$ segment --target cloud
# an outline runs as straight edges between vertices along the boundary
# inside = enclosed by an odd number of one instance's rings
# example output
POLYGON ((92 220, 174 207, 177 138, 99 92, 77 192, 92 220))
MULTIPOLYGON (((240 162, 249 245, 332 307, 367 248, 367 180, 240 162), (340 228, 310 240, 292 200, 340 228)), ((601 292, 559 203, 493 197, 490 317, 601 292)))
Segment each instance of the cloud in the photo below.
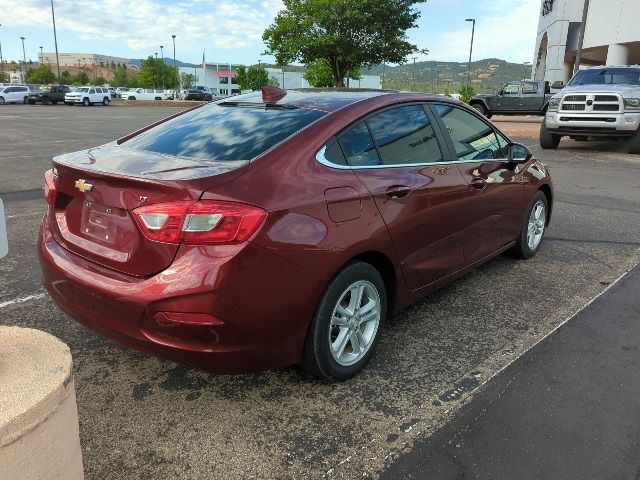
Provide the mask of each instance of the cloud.
MULTIPOLYGON (((531 61, 535 44, 540 1, 536 0, 484 0, 477 5, 482 7, 482 16, 476 14, 476 21, 473 51, 473 59, 479 59, 495 57, 515 62, 531 61)), ((460 28, 448 31, 438 36, 433 40, 426 39, 429 50, 429 60, 467 61, 468 57, 471 34, 471 24, 463 21, 465 16, 461 16, 460 28)))
MULTIPOLYGON (((176 34, 176 40, 184 50, 207 46, 221 49, 244 48, 250 47, 262 48, 261 35, 273 19, 273 14, 283 7, 281 0, 250 1, 246 0, 185 0, 170 4, 155 0, 59 0, 55 2, 57 28, 77 33, 82 39, 93 40, 124 41, 131 49, 140 51, 157 48, 161 42, 169 49, 172 34, 176 34)), ((0 6, 4 5, 2 24, 16 26, 34 26, 49 27, 51 23, 50 4, 48 0, 22 0, 15 2, 0 0, 0 6)), ((79 46, 70 50, 83 49, 79 46)))

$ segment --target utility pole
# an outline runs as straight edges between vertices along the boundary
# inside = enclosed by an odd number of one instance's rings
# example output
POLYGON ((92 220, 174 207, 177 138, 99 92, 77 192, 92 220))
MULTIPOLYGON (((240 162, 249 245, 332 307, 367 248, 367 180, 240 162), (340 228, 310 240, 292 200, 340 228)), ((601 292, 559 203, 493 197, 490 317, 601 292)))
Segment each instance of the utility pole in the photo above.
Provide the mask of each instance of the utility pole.
POLYGON ((23 61, 24 71, 23 73, 21 69, 21 72, 23 76, 22 80, 24 84, 25 82, 26 84, 26 57, 24 43, 25 37, 20 37, 22 42, 23 56, 23 61))
POLYGON ((57 72, 58 81, 60 81, 60 73, 59 56, 58 54, 57 35, 56 31, 55 18, 53 0, 51 0, 52 19, 53 21, 54 39, 56 56, 57 72))
POLYGON ((472 55, 474 36, 475 28, 475 24, 476 20, 472 18, 467 18, 469 19, 465 19, 465 21, 470 22, 472 22, 472 31, 470 49, 468 65, 467 84, 470 84, 470 74, 472 55))
POLYGON ((162 62, 161 69, 161 76, 162 88, 164 91, 165 86, 164 77, 165 66, 163 50, 163 46, 161 44, 160 48, 161 52, 161 58, 162 62))
POLYGON ((585 0, 585 2, 583 10, 582 21, 580 30, 578 43, 575 62, 574 65, 573 74, 577 73, 579 69, 581 61, 581 55, 583 44, 585 30, 588 13, 590 0, 585 0))
POLYGON ((158 54, 159 53, 155 52, 155 59, 156 61, 154 65, 155 69, 154 67, 154 85, 157 90, 158 87, 158 66, 157 62, 158 58, 158 54))
POLYGON ((381 83, 381 89, 384 90, 384 84, 385 66, 385 61, 383 60, 382 68, 381 83))
POLYGON ((40 58, 39 63, 42 65, 44 62, 43 51, 43 47, 41 46, 39 47, 40 51, 40 58))
MULTIPOLYGON (((4 74, 4 68, 3 63, 4 63, 2 55, 1 41, 0 43, 0 72, 3 74, 4 74)), ((2 26, 0 23, 0 27, 2 26)), ((1 75, 3 76, 5 75, 1 75)))
POLYGON ((412 57, 413 61, 413 72, 412 76, 413 78, 412 91, 415 91, 416 83, 416 74, 415 76, 416 63, 417 57, 412 57))
POLYGON ((178 83, 177 78, 176 56, 175 51, 175 41, 176 35, 174 34, 172 35, 173 45, 173 53, 174 73, 175 76, 174 79, 176 81, 176 85, 175 89, 176 91, 176 95, 174 95, 174 98, 178 97, 177 96, 178 83))

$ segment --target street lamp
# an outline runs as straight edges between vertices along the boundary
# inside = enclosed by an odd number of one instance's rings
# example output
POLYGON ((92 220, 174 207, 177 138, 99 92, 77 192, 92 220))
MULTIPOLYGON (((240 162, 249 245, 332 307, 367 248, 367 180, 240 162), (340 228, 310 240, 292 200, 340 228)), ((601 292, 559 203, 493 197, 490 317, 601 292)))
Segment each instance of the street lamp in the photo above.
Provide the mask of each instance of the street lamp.
POLYGON ((25 37, 20 37, 22 42, 23 54, 23 61, 24 71, 23 73, 21 69, 21 72, 23 76, 23 78, 22 79, 25 84, 26 82, 26 57, 24 43, 25 37))
POLYGON ((158 87, 158 66, 157 62, 158 58, 158 54, 159 53, 155 52, 155 59, 156 61, 154 65, 154 73, 155 73, 154 83, 156 90, 158 87))
POLYGON ((161 73, 162 89, 164 90, 165 83, 164 82, 164 67, 165 65, 164 60, 163 47, 162 45, 160 46, 161 54, 162 65, 161 68, 161 73))
POLYGON ((43 51, 43 47, 41 46, 39 47, 40 51, 40 61, 39 63, 43 64, 44 62, 43 51))
POLYGON ((56 32, 55 19, 53 0, 51 0, 51 5, 52 17, 54 34, 54 38, 56 57, 57 71, 58 81, 60 81, 60 69, 58 53, 57 36, 56 32))
POLYGON ((470 48, 468 67, 467 82, 467 84, 470 84, 470 73, 472 54, 474 35, 475 28, 475 24, 476 20, 472 18, 468 18, 464 20, 471 23, 472 21, 472 32, 470 48))
MULTIPOLYGON (((174 34, 172 35, 173 45, 173 54, 174 72, 176 84, 176 89, 178 88, 178 84, 177 71, 176 62, 175 45, 175 41, 176 35, 174 34)), ((176 91, 176 95, 174 95, 174 98, 177 98, 177 89, 176 91)))
POLYGON ((412 77, 413 75, 413 80, 412 91, 415 91, 416 80, 415 71, 415 66, 417 58, 418 57, 412 57, 413 61, 413 72, 412 77))
MULTIPOLYGON (((4 74, 4 70, 2 53, 1 42, 0 43, 0 72, 3 74, 4 74)), ((0 23, 0 27, 2 26, 0 23)), ((4 75, 2 75, 3 78, 4 75)))

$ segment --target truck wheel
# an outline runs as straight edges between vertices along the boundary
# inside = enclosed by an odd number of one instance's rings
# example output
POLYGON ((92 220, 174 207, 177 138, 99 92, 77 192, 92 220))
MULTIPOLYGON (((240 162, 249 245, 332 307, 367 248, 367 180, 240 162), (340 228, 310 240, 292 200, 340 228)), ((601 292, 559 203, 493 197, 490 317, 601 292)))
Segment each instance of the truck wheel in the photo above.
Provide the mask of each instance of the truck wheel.
POLYGON ((83 102, 82 101, 83 106, 89 106, 91 103, 89 99, 89 98, 84 97, 83 102))
POLYGON ((477 111, 482 115, 486 117, 488 117, 488 112, 485 106, 481 103, 474 103, 470 105, 473 108, 477 111))
POLYGON ((2 98, 0 95, 0 105, 5 104, 5 100, 3 96, 2 98))
POLYGON ((45 105, 50 103, 48 97, 43 97, 42 100, 42 104, 45 105))
POLYGON ((640 154, 640 129, 638 129, 634 135, 629 139, 627 149, 628 147, 628 152, 632 154, 640 154))
POLYGON ((25 96, 23 100, 23 104, 27 104, 28 102, 29 97, 27 96, 25 96))
POLYGON ((105 96, 102 102, 103 106, 108 106, 109 104, 109 99, 106 97, 105 96))
POLYGON ((539 141, 540 145, 543 149, 556 149, 559 144, 561 136, 557 134, 552 134, 547 128, 544 121, 541 126, 539 137, 539 141))

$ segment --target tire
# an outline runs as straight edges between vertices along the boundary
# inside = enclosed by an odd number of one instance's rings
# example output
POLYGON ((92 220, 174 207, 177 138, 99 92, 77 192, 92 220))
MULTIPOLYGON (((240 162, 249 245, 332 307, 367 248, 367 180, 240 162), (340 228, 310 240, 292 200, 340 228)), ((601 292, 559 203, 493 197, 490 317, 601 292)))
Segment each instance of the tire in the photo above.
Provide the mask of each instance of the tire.
POLYGON ((91 104, 90 99, 85 97, 82 102, 83 106, 90 106, 91 104))
POLYGON ((629 153, 634 154, 640 154, 640 128, 628 141, 627 145, 627 149, 629 153))
POLYGON ((131 96, 127 98, 129 99, 127 100, 131 100, 135 101, 137 99, 133 96, 131 96))
POLYGON ((380 337, 387 313, 387 301, 385 285, 379 272, 370 264, 359 261, 355 261, 346 265, 331 281, 324 292, 317 306, 307 334, 301 367, 308 372, 320 378, 331 381, 344 381, 354 376, 364 368, 372 356, 380 337), (360 315, 370 319, 362 321, 360 315), (356 300, 354 295, 359 295, 360 301, 356 300))
POLYGON ((546 196, 543 191, 538 191, 533 197, 524 217, 521 231, 515 246, 511 249, 511 253, 517 258, 526 259, 533 257, 539 249, 546 231, 548 215, 548 201, 546 196), (541 205, 542 209, 538 215, 537 211, 541 205))
POLYGON ((557 149, 560 141, 561 136, 557 134, 553 134, 548 130, 544 121, 541 126, 539 137, 539 141, 540 145, 543 149, 557 149))
POLYGON ((54 105, 57 105, 58 101, 56 100, 54 100, 50 102, 54 105))
POLYGON ((48 97, 43 97, 42 101, 41 101, 43 105, 46 105, 50 103, 48 97))
POLYGON ((109 101, 111 101, 106 97, 105 97, 102 102, 103 106, 107 106, 109 105, 109 101))
POLYGON ((481 103, 474 103, 470 105, 473 108, 477 111, 482 115, 486 117, 489 117, 488 112, 485 106, 481 103))
POLYGON ((1 105, 5 104, 5 100, 3 96, 2 98, 0 95, 0 105, 1 105))

